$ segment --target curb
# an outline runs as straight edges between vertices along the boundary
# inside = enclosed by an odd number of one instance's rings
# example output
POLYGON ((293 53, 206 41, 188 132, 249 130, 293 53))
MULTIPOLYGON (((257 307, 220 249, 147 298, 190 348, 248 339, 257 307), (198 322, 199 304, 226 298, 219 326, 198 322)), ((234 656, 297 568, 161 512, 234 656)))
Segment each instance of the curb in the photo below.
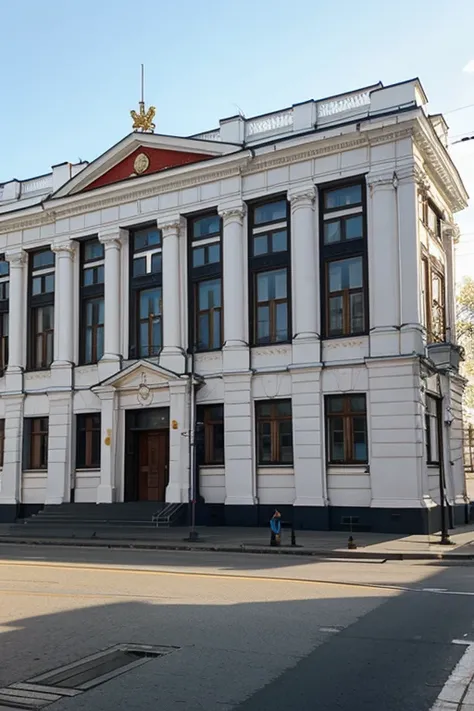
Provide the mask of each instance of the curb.
POLYGON ((383 552, 374 552, 367 550, 344 550, 310 549, 286 547, 274 548, 259 546, 247 546, 241 543, 237 546, 192 544, 188 543, 157 543, 150 541, 121 541, 102 539, 33 539, 18 537, 0 537, 0 544, 40 546, 75 547, 104 548, 118 550, 122 549, 147 550, 215 552, 230 553, 239 553, 263 555, 287 555, 307 557, 319 557, 346 560, 378 560, 382 561, 395 560, 428 560, 441 561, 445 560, 461 562, 474 560, 474 553, 459 553, 446 551, 402 552, 391 551, 383 552))

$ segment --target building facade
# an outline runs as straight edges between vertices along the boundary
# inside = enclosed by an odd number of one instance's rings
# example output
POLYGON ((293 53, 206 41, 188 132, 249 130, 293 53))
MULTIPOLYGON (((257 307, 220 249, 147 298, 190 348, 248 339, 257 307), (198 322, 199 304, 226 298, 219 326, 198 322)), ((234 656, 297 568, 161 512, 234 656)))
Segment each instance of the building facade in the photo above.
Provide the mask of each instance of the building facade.
POLYGON ((200 522, 239 525, 266 524, 276 506, 299 527, 318 529, 345 527, 351 517, 354 525, 380 531, 424 531, 438 526, 440 458, 444 464, 446 497, 453 520, 461 520, 466 505, 461 414, 463 380, 455 370, 436 373, 426 351, 430 342, 455 349, 453 254, 456 226, 452 215, 466 206, 467 193, 447 151, 447 127, 442 117, 426 114, 427 100, 418 79, 386 87, 381 84, 320 101, 310 101, 250 120, 238 115, 222 121, 215 131, 184 138, 135 131, 91 163, 55 165, 49 175, 0 185, 0 443, 0 520, 13 520, 46 504, 142 501, 187 503, 194 496, 200 522), (440 429, 437 402, 442 397, 440 429))

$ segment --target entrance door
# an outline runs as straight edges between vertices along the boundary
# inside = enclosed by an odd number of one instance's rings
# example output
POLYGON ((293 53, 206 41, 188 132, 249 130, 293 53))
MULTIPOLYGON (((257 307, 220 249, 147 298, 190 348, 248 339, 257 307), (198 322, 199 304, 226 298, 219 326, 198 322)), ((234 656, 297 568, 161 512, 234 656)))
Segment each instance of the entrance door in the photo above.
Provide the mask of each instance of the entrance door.
POLYGON ((139 454, 138 501, 157 501, 161 502, 165 501, 165 493, 169 478, 168 464, 169 462, 169 434, 167 430, 148 431, 139 433, 139 454))

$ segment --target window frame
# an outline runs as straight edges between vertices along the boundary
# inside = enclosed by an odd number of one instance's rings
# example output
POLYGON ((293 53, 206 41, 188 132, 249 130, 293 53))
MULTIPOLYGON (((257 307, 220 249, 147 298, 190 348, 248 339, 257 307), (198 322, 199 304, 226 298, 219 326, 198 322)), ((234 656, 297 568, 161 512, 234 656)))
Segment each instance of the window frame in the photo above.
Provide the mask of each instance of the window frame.
POLYGON ((446 276, 443 267, 424 249, 421 256, 421 283, 425 288, 420 290, 423 301, 422 306, 422 318, 426 321, 422 325, 424 326, 428 343, 441 343, 446 341, 447 321, 446 290, 446 276), (433 299, 433 278, 438 278, 441 283, 442 304, 436 305, 441 311, 442 324, 441 335, 435 332, 433 328, 435 303, 433 299))
POLYGON ((223 281, 223 221, 216 209, 212 209, 191 214, 187 216, 187 245, 188 267, 188 290, 189 298, 188 321, 188 333, 189 343, 194 353, 216 352, 221 350, 224 344, 224 304, 223 281), (199 288, 201 283, 220 280, 220 306, 212 309, 200 309, 199 288), (207 263, 194 267, 193 254, 194 250, 204 248, 207 255, 208 247, 219 244, 220 254, 219 261, 207 263), (195 237, 193 232, 194 224, 205 217, 219 217, 219 230, 209 235, 195 237), (201 346, 202 341, 200 337, 199 316, 209 312, 209 338, 207 344, 201 346), (212 315, 216 310, 220 310, 220 338, 217 346, 212 347, 214 331, 212 315))
POLYGON ((105 250, 102 244, 102 257, 86 258, 86 249, 89 244, 97 242, 101 244, 97 237, 90 237, 80 242, 80 330, 79 365, 93 365, 97 363, 104 354, 97 350, 98 340, 98 333, 102 328, 102 342, 104 342, 104 335, 105 323, 95 323, 88 325, 87 318, 88 303, 102 301, 104 313, 104 317, 103 321, 105 322, 105 250), (87 270, 92 269, 100 270, 101 266, 104 272, 104 279, 101 283, 99 281, 86 285, 84 277, 87 270), (89 359, 87 349, 87 340, 86 336, 88 330, 92 330, 92 351, 89 359))
POLYGON ((140 275, 134 275, 134 263, 135 259, 145 258, 151 269, 154 254, 163 254, 163 236, 155 221, 137 225, 129 230, 129 358, 135 360, 143 358, 147 359, 159 357, 163 347, 163 263, 161 257, 161 269, 155 272, 150 271, 140 275), (142 292, 154 289, 161 289, 160 304, 160 344, 149 344, 148 355, 141 355, 140 334, 140 301, 142 292), (160 235, 160 244, 135 248, 135 239, 137 234, 146 230, 157 230, 160 235), (153 350, 151 356, 149 350, 153 350))
POLYGON ((292 402, 291 398, 279 398, 270 400, 259 400, 255 402, 255 427, 256 449, 256 462, 258 468, 265 467, 274 467, 272 466, 291 468, 294 466, 294 448, 293 423, 292 402), (280 452, 280 432, 279 425, 283 422, 291 422, 291 448, 292 456, 291 461, 287 462, 281 461, 280 452), (270 435, 271 461, 261 461, 260 456, 260 425, 270 423, 270 435), (279 415, 277 409, 280 403, 285 403, 290 405, 290 415, 279 415), (258 412, 263 406, 270 406, 270 415, 263 415, 258 412))
POLYGON ((137 331, 137 340, 136 347, 137 359, 159 357, 163 344, 163 293, 162 286, 153 285, 145 288, 137 289, 135 296, 135 306, 136 310, 135 319, 137 331), (141 300, 144 294, 154 291, 159 291, 159 314, 148 314, 147 318, 141 318, 141 300), (152 352, 155 348, 153 341, 153 330, 154 322, 152 317, 159 319, 160 333, 160 337, 161 343, 156 348, 156 352, 152 352), (148 332, 147 353, 142 353, 141 338, 141 327, 144 323, 148 325, 148 332))
POLYGON ((3 468, 4 464, 5 441, 5 418, 1 418, 3 419, 0 419, 0 468, 3 468))
POLYGON ((48 247, 29 252, 28 277, 28 314, 27 337, 28 342, 27 351, 27 370, 32 371, 48 370, 54 359, 54 331, 55 309, 56 271, 56 261, 54 252, 48 247), (53 291, 33 295, 33 281, 40 276, 43 284, 45 276, 54 276, 54 287, 53 291), (37 327, 39 312, 43 308, 52 308, 51 328, 40 332, 37 327), (53 265, 45 267, 34 267, 33 263, 35 256, 46 252, 51 252, 53 256, 53 265), (37 355, 37 345, 39 339, 42 344, 41 349, 42 357, 38 362, 37 355), (51 349, 51 359, 47 358, 48 348, 48 339, 52 340, 51 349))
POLYGON ((274 345, 284 345, 292 342, 292 302, 291 213, 291 206, 286 193, 279 193, 275 195, 267 195, 254 201, 248 202, 248 273, 249 295, 249 320, 250 342, 251 346, 256 348, 274 345), (258 332, 258 309, 264 302, 258 302, 258 275, 263 273, 279 271, 286 270, 286 298, 269 300, 269 310, 270 332, 269 340, 264 342, 259 341, 258 332), (283 251, 273 251, 273 246, 268 252, 254 256, 254 238, 263 235, 274 236, 272 234, 286 230, 287 240, 287 248, 283 251), (286 218, 280 218, 264 222, 255 223, 255 211, 262 206, 279 202, 286 202, 286 218), (286 303, 287 337, 282 340, 276 340, 276 302, 286 303))
POLYGON ((94 412, 92 413, 81 413, 76 416, 76 457, 75 466, 76 470, 99 470, 101 465, 101 412, 94 412), (94 432, 98 437, 98 451, 94 453, 94 432))
POLYGON ((325 395, 325 416, 326 438, 326 462, 328 466, 367 466, 369 462, 369 449, 368 428, 367 405, 367 393, 334 394, 325 395), (364 417, 364 430, 365 434, 366 456, 364 460, 357 460, 354 456, 354 417, 364 417), (343 420, 343 437, 344 459, 339 459, 333 457, 331 434, 331 419, 340 418, 343 420), (365 411, 356 411, 351 409, 350 400, 356 397, 364 397, 365 411), (343 399, 343 408, 341 412, 330 412, 330 402, 336 398, 343 399))
POLYGON ((222 427, 223 441, 225 434, 224 403, 210 403, 197 406, 197 413, 196 420, 199 424, 202 423, 203 431, 203 455, 199 466, 212 466, 216 467, 225 465, 225 446, 223 443, 222 452, 222 457, 216 455, 215 442, 215 427, 222 427), (211 415, 216 408, 220 408, 221 418, 215 418, 211 415))
POLYGON ((28 417, 24 418, 23 429, 23 454, 22 471, 46 471, 48 467, 49 426, 49 417, 28 417), (34 461, 35 453, 39 453, 39 459, 34 461), (39 441, 39 445, 34 444, 37 438, 39 441))
POLYGON ((319 201, 320 285, 321 303, 321 320, 323 339, 329 340, 368 335, 370 322, 369 305, 369 287, 368 260, 367 195, 366 176, 362 175, 346 180, 333 181, 317 185, 319 201), (329 263, 358 257, 362 258, 362 288, 342 291, 343 297, 343 333, 331 335, 330 330, 330 299, 336 295, 329 292, 329 263), (360 186, 361 196, 361 201, 347 206, 329 208, 325 208, 325 197, 326 193, 334 190, 356 186, 360 186), (363 296, 363 326, 361 330, 350 331, 350 311, 347 307, 350 302, 350 292, 361 292, 363 296), (362 237, 345 240, 346 223, 349 218, 358 216, 362 216, 362 237), (337 220, 341 222, 341 241, 325 244, 325 223, 330 223, 337 220))
POLYGON ((426 393, 425 406, 425 417, 426 457, 427 465, 439 467, 438 427, 439 407, 438 403, 439 397, 429 393, 426 393), (436 449, 436 458, 433 458, 433 449, 436 449), (431 403, 433 407, 433 412, 430 411, 429 403, 431 403))

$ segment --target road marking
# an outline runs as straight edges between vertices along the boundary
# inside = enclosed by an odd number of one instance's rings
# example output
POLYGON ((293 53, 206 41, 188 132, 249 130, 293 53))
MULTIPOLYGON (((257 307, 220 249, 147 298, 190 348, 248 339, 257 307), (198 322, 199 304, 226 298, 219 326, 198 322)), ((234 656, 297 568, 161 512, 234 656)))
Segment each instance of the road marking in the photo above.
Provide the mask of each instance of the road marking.
MULTIPOLYGON (((444 686, 431 710, 432 711, 445 711, 448 709, 455 711, 463 706, 459 706, 462 702, 466 695, 474 676, 474 643, 468 645, 466 650, 451 674, 444 686)), ((453 640, 453 643, 459 644, 461 640, 453 640)))
POLYGON ((341 628, 331 627, 321 627, 320 630, 320 632, 332 633, 337 633, 341 631, 341 628))

